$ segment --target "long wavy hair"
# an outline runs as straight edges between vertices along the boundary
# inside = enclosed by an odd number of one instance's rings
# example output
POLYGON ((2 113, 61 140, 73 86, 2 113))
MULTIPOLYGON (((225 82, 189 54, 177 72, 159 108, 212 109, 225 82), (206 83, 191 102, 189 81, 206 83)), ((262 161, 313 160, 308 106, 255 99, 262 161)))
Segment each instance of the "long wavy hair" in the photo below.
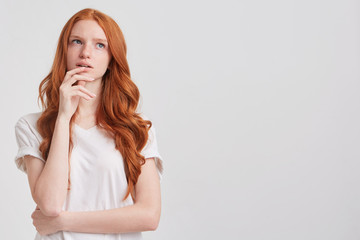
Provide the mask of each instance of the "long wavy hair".
MULTIPOLYGON (((97 10, 87 8, 78 12, 68 20, 61 32, 53 64, 50 73, 40 82, 38 102, 40 99, 43 111, 37 122, 37 127, 43 139, 39 148, 44 159, 47 159, 59 109, 59 88, 65 76, 67 63, 66 61, 69 37, 74 24, 80 20, 95 20, 103 30, 107 39, 111 55, 111 59, 108 68, 102 79, 102 90, 101 99, 96 112, 96 124, 99 125, 109 133, 114 139, 116 148, 122 154, 128 186, 127 191, 123 200, 125 200, 130 194, 134 198, 134 188, 139 176, 141 172, 141 167, 145 162, 145 158, 140 153, 144 147, 148 139, 148 131, 152 125, 151 121, 143 119, 136 111, 140 96, 139 90, 130 77, 130 72, 126 56, 126 43, 122 32, 119 26, 112 18, 97 10)), ((70 121, 69 144, 69 157, 68 190, 70 190, 71 183, 70 176, 70 159, 73 143, 71 134, 74 120, 74 114, 70 121)))

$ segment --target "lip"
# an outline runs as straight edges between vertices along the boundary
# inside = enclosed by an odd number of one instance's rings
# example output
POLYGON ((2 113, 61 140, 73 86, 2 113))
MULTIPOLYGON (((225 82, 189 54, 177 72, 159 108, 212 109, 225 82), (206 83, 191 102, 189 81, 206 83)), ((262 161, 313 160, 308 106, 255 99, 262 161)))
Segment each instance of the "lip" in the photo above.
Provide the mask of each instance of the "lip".
POLYGON ((90 68, 92 68, 94 67, 90 64, 86 62, 82 61, 75 64, 77 65, 75 66, 80 67, 80 65, 87 65, 89 69, 90 68))

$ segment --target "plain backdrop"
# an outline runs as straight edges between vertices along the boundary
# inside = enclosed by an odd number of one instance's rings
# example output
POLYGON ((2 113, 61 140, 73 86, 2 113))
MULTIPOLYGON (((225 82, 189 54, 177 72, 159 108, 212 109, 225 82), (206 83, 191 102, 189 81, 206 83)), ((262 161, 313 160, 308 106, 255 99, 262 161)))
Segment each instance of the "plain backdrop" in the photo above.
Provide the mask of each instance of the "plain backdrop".
POLYGON ((67 20, 79 10, 89 7, 96 8, 114 18, 124 33, 128 48, 128 59, 132 76, 141 93, 141 109, 156 125, 159 150, 164 159, 164 174, 162 182, 162 217, 157 231, 144 233, 144 239, 210 239, 279 240, 351 240, 360 239, 360 174, 359 80, 360 48, 360 3, 356 0, 248 0, 198 1, 194 0, 170 1, 123 1, 24 1, 0 0, 1 144, 0 187, 1 191, 0 218, 0 239, 33 239, 35 232, 30 215, 35 208, 25 174, 16 168, 14 161, 17 150, 14 132, 14 124, 22 115, 42 110, 37 104, 39 82, 48 74, 52 64, 59 34, 67 20))

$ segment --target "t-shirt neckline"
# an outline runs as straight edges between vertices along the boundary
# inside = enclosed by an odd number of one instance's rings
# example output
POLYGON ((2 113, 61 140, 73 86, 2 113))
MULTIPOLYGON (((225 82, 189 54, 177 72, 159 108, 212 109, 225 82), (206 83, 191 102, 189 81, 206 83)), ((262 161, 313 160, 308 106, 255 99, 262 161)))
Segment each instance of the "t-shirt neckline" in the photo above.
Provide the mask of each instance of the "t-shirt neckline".
POLYGON ((97 128, 97 125, 94 125, 94 126, 87 129, 80 127, 78 124, 74 123, 75 127, 81 130, 81 131, 88 132, 92 131, 97 128))

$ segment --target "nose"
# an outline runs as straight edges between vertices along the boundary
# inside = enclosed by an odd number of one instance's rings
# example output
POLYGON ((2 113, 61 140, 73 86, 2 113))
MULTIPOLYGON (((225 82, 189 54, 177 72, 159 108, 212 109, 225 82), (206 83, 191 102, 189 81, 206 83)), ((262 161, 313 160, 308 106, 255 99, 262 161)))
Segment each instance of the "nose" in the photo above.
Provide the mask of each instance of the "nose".
POLYGON ((89 45, 88 44, 84 44, 82 49, 80 53, 80 57, 83 58, 89 58, 91 55, 91 49, 89 45))

